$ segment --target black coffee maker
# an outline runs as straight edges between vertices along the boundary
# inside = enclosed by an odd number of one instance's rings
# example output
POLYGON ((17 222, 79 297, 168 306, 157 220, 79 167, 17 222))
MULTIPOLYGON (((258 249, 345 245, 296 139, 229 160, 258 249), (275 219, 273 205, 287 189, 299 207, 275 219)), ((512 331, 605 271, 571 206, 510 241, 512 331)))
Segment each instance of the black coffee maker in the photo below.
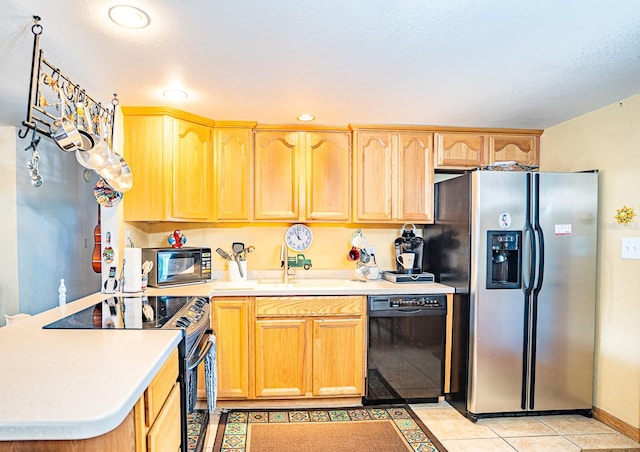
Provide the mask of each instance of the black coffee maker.
POLYGON ((421 237, 416 236, 416 227, 412 224, 404 224, 402 227, 402 232, 401 237, 396 238, 394 242, 396 268, 396 272, 400 274, 421 274, 422 272, 423 261, 424 239, 421 237), (402 254, 413 254, 413 266, 407 269, 403 263, 403 259, 402 254), (409 225, 411 229, 407 228, 409 225))

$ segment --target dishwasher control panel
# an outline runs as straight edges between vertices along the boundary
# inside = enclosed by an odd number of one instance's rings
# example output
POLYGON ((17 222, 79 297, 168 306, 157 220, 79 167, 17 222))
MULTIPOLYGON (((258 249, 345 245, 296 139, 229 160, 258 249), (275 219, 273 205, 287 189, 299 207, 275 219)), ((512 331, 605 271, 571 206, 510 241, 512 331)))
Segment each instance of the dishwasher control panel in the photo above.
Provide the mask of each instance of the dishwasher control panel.
POLYGON ((390 310, 397 310, 409 308, 430 309, 446 309, 446 295, 441 294, 433 295, 425 295, 390 295, 368 296, 368 305, 369 311, 390 310))

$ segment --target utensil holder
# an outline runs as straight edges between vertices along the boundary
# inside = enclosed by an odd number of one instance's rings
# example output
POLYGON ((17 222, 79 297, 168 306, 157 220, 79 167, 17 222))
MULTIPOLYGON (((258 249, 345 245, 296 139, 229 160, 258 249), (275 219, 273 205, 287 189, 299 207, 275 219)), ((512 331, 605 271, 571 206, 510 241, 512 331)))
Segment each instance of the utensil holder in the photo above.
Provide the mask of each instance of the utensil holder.
POLYGON ((228 271, 229 281, 247 281, 247 261, 240 261, 240 265, 242 269, 243 276, 241 278, 238 266, 238 262, 231 260, 228 263, 228 271))

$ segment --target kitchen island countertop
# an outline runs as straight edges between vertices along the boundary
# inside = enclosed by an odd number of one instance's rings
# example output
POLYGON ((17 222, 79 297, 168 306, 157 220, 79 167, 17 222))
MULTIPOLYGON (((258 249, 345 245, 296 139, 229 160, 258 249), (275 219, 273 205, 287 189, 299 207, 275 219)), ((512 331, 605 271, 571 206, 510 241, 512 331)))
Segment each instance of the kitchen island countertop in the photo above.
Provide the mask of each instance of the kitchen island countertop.
POLYGON ((44 325, 99 302, 109 296, 104 294, 96 294, 0 328, 0 356, 2 360, 0 367, 0 440, 83 439, 97 436, 111 431, 122 422, 181 340, 182 334, 179 330, 70 330, 42 329, 44 325))

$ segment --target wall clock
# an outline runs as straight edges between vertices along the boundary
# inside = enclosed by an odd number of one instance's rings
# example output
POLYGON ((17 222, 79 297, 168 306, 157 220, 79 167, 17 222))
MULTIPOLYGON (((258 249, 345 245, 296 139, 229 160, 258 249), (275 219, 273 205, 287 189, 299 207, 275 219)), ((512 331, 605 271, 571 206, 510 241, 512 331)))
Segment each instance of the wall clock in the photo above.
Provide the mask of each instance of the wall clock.
POLYGON ((298 252, 303 251, 309 248, 313 240, 313 236, 310 228, 302 224, 294 224, 288 228, 285 234, 285 244, 291 249, 298 252))

